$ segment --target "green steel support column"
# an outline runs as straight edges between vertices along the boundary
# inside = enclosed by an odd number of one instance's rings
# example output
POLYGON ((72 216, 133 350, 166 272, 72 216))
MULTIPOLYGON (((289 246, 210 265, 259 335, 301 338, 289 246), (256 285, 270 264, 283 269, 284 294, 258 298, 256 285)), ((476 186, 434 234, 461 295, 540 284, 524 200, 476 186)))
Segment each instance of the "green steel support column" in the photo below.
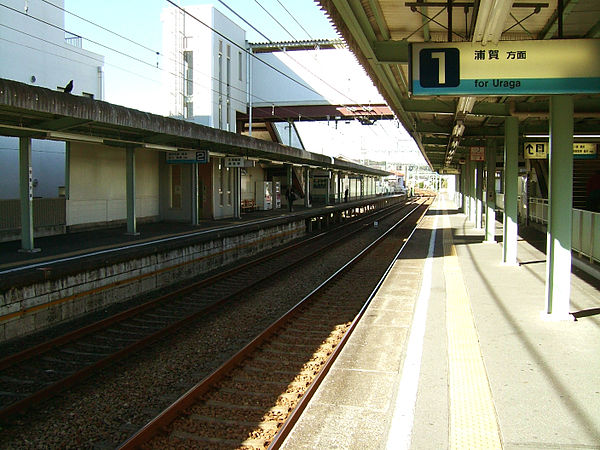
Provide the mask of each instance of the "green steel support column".
POLYGON ((199 198, 198 185, 198 164, 190 164, 191 172, 191 223, 196 226, 199 222, 198 213, 199 210, 198 205, 199 198))
POLYGON ((364 197, 364 178, 362 175, 360 179, 359 178, 360 186, 360 199, 363 199, 364 197))
POLYGON ((311 207, 311 203, 310 198, 311 197, 310 188, 311 183, 310 182, 310 169, 309 167, 305 167, 305 193, 304 206, 308 208, 311 207))
POLYGON ((570 293, 572 233, 573 146, 573 134, 574 130, 573 119, 573 97, 568 95, 555 95, 550 97, 550 141, 549 164, 549 200, 547 246, 546 289, 546 304, 544 313, 553 320, 573 320, 569 313, 570 307, 570 293))
POLYGON ((465 164, 465 186, 464 186, 466 198, 465 213, 467 217, 467 220, 470 220, 471 214, 471 181, 472 177, 471 164, 468 158, 465 164))
POLYGON ((126 193, 127 215, 127 234, 132 235, 138 235, 136 227, 136 210, 135 167, 135 147, 132 145, 126 145, 126 193))
POLYGON ((483 162, 477 162, 476 167, 477 174, 476 179, 476 229, 483 229, 483 162))
POLYGON ((487 176, 486 191, 486 237, 485 242, 491 243, 495 243, 495 180, 496 158, 496 140, 489 140, 486 149, 487 176))
POLYGON ((33 212, 33 181, 31 159, 31 137, 19 137, 19 167, 21 223, 21 247, 20 252, 29 253, 39 252, 40 249, 34 247, 33 212))
POLYGON ((330 205, 331 203, 331 183, 333 182, 332 178, 334 173, 330 170, 327 171, 328 174, 326 186, 326 194, 325 205, 330 205))
POLYGON ((467 191, 466 187, 467 183, 467 170, 466 165, 463 165, 461 170, 460 177, 460 191, 462 195, 462 204, 461 209, 463 214, 467 215, 468 211, 467 207, 468 201, 467 191))
MULTIPOLYGON (((230 170, 233 170, 234 186, 234 205, 233 212, 234 218, 239 219, 241 218, 241 167, 237 167, 230 170)), ((199 198, 199 194, 197 197, 197 205, 199 198)), ((198 183, 196 185, 198 188, 198 183)), ((271 194, 274 195, 274 193, 271 194)))
POLYGON ((474 227, 476 227, 476 215, 477 211, 476 204, 476 186, 477 176, 476 172, 477 164, 475 161, 470 161, 470 168, 471 166, 470 175, 470 200, 469 219, 473 224, 474 227))
POLYGON ((513 116, 505 118, 505 136, 504 159, 504 182, 505 186, 504 205, 503 236, 503 263, 510 265, 517 265, 517 235, 518 231, 517 222, 518 169, 518 139, 519 127, 518 118, 513 116))
POLYGON ((67 141, 65 144, 65 187, 64 195, 67 200, 70 198, 70 176, 71 168, 70 170, 71 148, 71 141, 67 141))

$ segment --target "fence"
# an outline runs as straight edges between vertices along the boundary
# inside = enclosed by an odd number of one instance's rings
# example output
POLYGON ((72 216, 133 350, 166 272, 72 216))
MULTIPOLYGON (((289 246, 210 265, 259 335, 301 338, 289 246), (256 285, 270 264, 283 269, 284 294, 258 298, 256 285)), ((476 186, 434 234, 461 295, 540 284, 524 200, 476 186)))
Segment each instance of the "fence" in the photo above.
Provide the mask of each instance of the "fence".
MULTIPOLYGON (((582 256, 589 258, 590 262, 600 262, 600 214, 595 212, 573 208, 572 211, 572 250, 577 252, 582 256), (597 235, 599 239, 594 239, 597 235)), ((548 220, 548 200, 541 198, 529 198, 529 219, 541 224, 547 224, 548 220)))
MULTIPOLYGON (((33 218, 34 228, 66 226, 66 198, 35 198, 33 201, 33 218)), ((0 200, 0 232, 13 231, 21 229, 20 199, 9 199, 7 200, 0 200)))

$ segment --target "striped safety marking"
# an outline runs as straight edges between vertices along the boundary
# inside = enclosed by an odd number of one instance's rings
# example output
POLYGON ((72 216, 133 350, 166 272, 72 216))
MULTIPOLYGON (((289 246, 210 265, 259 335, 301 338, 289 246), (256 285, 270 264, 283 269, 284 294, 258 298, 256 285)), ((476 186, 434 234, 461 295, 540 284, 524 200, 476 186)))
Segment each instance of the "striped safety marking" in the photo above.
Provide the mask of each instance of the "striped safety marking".
POLYGON ((448 216, 444 214, 444 273, 447 293, 446 312, 448 343, 450 426, 449 445, 451 449, 502 449, 497 417, 473 319, 470 303, 459 264, 455 248, 452 241, 450 222, 448 216))

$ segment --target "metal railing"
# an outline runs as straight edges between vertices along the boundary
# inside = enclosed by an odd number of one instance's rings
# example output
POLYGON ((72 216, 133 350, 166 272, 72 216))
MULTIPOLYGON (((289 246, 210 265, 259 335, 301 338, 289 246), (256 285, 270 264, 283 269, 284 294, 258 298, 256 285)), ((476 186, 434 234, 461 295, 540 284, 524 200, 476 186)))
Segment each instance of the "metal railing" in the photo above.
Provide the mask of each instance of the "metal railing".
MULTIPOLYGON (((579 253, 583 257, 589 258, 589 262, 600 262, 600 213, 573 208, 572 213, 572 250, 579 253)), ((541 198, 529 198, 529 220, 542 224, 548 224, 548 200, 541 198)))
MULTIPOLYGON (((40 227, 59 226, 66 225, 66 198, 35 198, 33 201, 33 217, 34 227, 40 227)), ((21 228, 20 203, 20 199, 9 199, 5 200, 0 200, 0 231, 7 230, 13 230, 21 228)))

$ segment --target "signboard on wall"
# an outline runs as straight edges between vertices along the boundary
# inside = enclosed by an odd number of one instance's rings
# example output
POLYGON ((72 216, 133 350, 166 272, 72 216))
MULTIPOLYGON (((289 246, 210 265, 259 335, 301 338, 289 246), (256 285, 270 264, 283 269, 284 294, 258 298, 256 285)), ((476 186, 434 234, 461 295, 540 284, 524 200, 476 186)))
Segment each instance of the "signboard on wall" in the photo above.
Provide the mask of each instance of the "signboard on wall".
POLYGON ((410 85, 413 95, 460 95, 529 95, 569 93, 600 93, 600 44, 599 39, 554 40, 499 41, 496 45, 489 42, 484 46, 477 42, 415 43, 410 44, 409 72, 411 76, 410 85))
POLYGON ((243 157, 226 157, 225 160, 225 167, 231 168, 235 168, 254 167, 255 163, 256 162, 247 160, 243 157))
POLYGON ((479 146, 477 147, 470 147, 470 157, 471 161, 484 161, 485 159, 485 147, 479 146))
POLYGON ((209 159, 209 154, 208 150, 196 150, 194 151, 186 151, 168 152, 166 155, 166 162, 169 164, 195 164, 193 163, 203 164, 208 163, 209 159))

